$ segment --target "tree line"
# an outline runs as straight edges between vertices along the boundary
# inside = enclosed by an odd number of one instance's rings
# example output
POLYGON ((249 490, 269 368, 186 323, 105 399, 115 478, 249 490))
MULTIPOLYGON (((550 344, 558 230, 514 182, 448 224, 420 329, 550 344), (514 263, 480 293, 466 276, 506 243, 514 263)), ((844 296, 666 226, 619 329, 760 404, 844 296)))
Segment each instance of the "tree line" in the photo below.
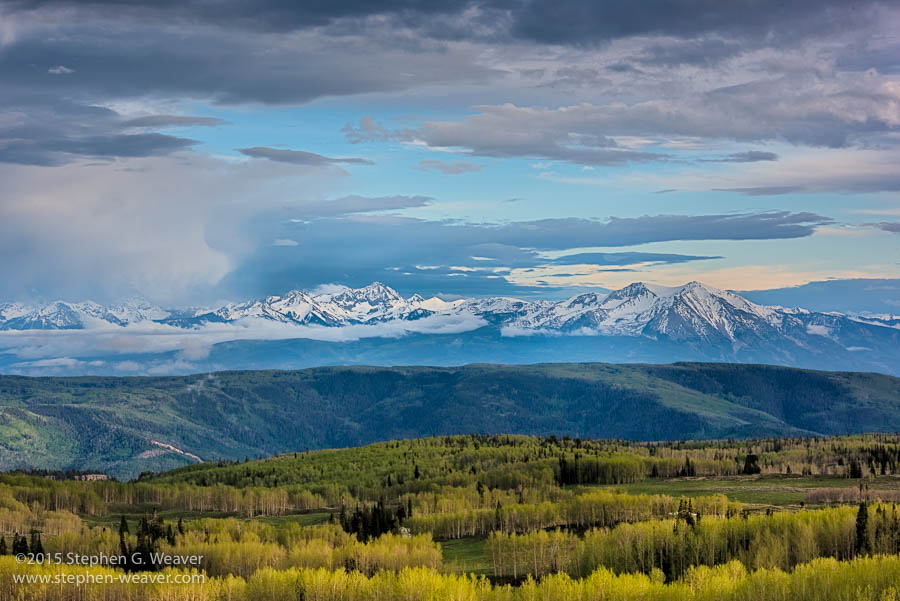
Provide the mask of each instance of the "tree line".
POLYGON ((900 600, 900 556, 869 556, 841 562, 831 558, 821 558, 797 565, 790 573, 774 567, 749 571, 741 562, 731 562, 713 567, 699 566, 689 568, 679 580, 666 583, 661 574, 617 574, 607 569, 599 569, 584 578, 574 578, 564 573, 548 575, 538 581, 528 577, 519 587, 492 585, 487 579, 466 575, 442 574, 429 567, 404 568, 398 571, 378 571, 370 576, 360 571, 301 568, 286 569, 262 568, 247 578, 230 576, 201 579, 184 571, 166 570, 167 574, 186 577, 193 582, 149 585, 120 581, 115 571, 103 567, 85 568, 74 566, 19 566, 12 557, 0 557, 0 598, 34 601, 71 601, 74 587, 40 582, 24 584, 15 581, 14 577, 68 575, 74 578, 88 574, 95 578, 110 577, 111 582, 85 583, 77 587, 78 601, 159 601, 283 601, 299 599, 314 601, 424 601, 439 599, 478 601, 570 601, 574 599, 605 599, 621 601, 784 601, 896 601, 900 600))
POLYGON ((690 505, 682 505, 676 519, 621 524, 611 529, 592 529, 583 536, 564 531, 511 534, 493 531, 487 543, 493 561, 495 575, 517 578, 527 575, 541 575, 560 570, 583 578, 600 568, 607 568, 616 573, 638 572, 648 574, 658 570, 667 581, 677 580, 693 566, 712 566, 738 560, 750 569, 773 568, 789 570, 798 564, 820 557, 848 560, 868 553, 900 554, 900 514, 896 505, 862 503, 859 507, 844 507, 767 515, 748 515, 720 518, 704 515, 690 505))
MULTIPOLYGON (((450 513, 411 516, 405 523, 413 532, 429 532, 437 539, 451 539, 472 536, 485 536, 492 532, 523 533, 557 527, 582 531, 592 527, 611 527, 623 522, 636 522, 673 517, 687 500, 666 495, 633 495, 607 490, 594 490, 567 497, 557 502, 548 501, 536 504, 514 504, 505 506, 498 503, 495 507, 450 513)), ((698 511, 713 517, 728 517, 742 513, 742 505, 738 502, 730 501, 723 495, 694 497, 691 501, 698 511)))

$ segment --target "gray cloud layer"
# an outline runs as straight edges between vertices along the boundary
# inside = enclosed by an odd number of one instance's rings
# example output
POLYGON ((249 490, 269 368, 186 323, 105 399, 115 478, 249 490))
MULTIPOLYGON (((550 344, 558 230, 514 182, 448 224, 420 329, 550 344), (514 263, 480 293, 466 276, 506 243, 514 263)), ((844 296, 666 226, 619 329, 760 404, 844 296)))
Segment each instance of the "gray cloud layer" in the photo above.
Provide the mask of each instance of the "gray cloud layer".
POLYGON ((265 147, 239 148, 240 153, 253 158, 262 158, 274 161, 307 166, 320 166, 332 164, 343 164, 372 165, 371 161, 365 159, 352 157, 346 158, 335 158, 327 157, 314 153, 303 151, 265 147))
POLYGON ((501 277, 512 268, 552 265, 598 264, 623 267, 642 262, 673 263, 713 259, 717 257, 642 252, 569 254, 553 259, 544 258, 542 251, 559 251, 573 248, 603 246, 626 246, 651 242, 679 240, 755 240, 796 238, 810 235, 818 225, 830 223, 830 219, 810 213, 770 212, 760 213, 705 215, 663 215, 601 220, 579 219, 553 219, 495 224, 428 221, 407 217, 352 214, 342 217, 293 222, 281 218, 277 231, 268 227, 257 235, 270 239, 297 240, 297 246, 261 247, 221 284, 238 297, 260 295, 269 291, 313 287, 325 281, 339 281, 348 285, 363 285, 374 279, 382 279, 406 293, 434 294, 451 290, 459 294, 527 294, 534 291, 511 284, 501 277))
POLYGON ((110 159, 124 157, 142 157, 161 156, 189 148, 198 142, 194 140, 160 133, 128 133, 129 129, 137 126, 124 119, 115 111, 101 106, 77 104, 66 100, 46 99, 46 103, 34 98, 18 98, 0 94, 0 110, 6 109, 0 116, 0 162, 47 166, 64 164, 80 157, 110 159))
MULTIPOLYGON (((672 137, 694 137, 752 142, 780 141, 804 145, 839 148, 858 143, 868 134, 893 132, 900 128, 900 85, 866 74, 834 74, 823 81, 811 81, 799 76, 760 80, 735 86, 722 87, 680 98, 660 98, 631 104, 615 103, 599 105, 585 103, 557 108, 526 107, 512 104, 475 106, 476 114, 454 121, 426 121, 420 127, 397 130, 391 135, 398 140, 420 140, 433 147, 451 147, 473 155, 497 157, 535 157, 591 165, 608 165, 636 161, 665 160, 667 155, 657 152, 631 150, 616 143, 615 136, 672 137)), ((358 127, 348 126, 343 129, 349 142, 385 139, 385 127, 368 120, 358 127)), ((777 159, 773 152, 749 151, 726 156, 721 160, 729 162, 748 162, 777 159)))
POLYGON ((170 127, 203 126, 212 127, 226 125, 227 121, 217 118, 160 114, 147 116, 126 120, 122 125, 128 127, 144 127, 155 128, 170 127))
POLYGON ((693 0, 675 3, 664 0, 650 0, 637 4, 627 0, 609 0, 605 2, 586 2, 579 0, 386 1, 316 2, 285 3, 279 0, 265 0, 249 5, 239 0, 225 0, 213 3, 198 0, 179 2, 170 1, 137 3, 118 0, 96 0, 85 2, 70 0, 13 0, 6 3, 15 10, 38 10, 54 7, 106 13, 111 9, 139 17, 210 22, 236 29, 275 32, 285 32, 327 26, 340 30, 361 26, 371 20, 388 18, 425 35, 447 39, 472 38, 499 41, 519 39, 542 43, 561 44, 599 43, 618 38, 642 35, 668 35, 688 38, 711 32, 742 38, 782 36, 802 37, 810 32, 833 31, 874 18, 871 8, 877 3, 850 6, 839 0, 798 0, 788 3, 772 0, 721 2, 714 0, 693 0))
POLYGON ((900 222, 880 222, 872 225, 884 231, 892 233, 900 234, 900 222))
POLYGON ((717 159, 700 159, 705 162, 719 162, 742 163, 765 161, 774 161, 778 160, 778 155, 772 152, 758 151, 746 151, 744 152, 732 153, 717 159))
MULTIPOLYGON (((665 152, 622 147, 615 136, 686 136, 754 142, 775 140, 814 146, 843 147, 872 142, 871 137, 895 132, 900 124, 900 94, 896 83, 881 74, 900 70, 900 43, 888 32, 900 22, 895 3, 872 1, 850 5, 840 1, 670 2, 492 0, 480 2, 416 2, 286 3, 275 0, 247 5, 236 0, 216 2, 22 1, 0 3, 5 26, 0 42, 1 111, 9 117, 0 121, 0 160, 27 164, 56 165, 80 156, 157 156, 191 146, 188 138, 124 138, 123 127, 221 126, 215 118, 160 114, 123 120, 99 103, 157 97, 224 103, 298 104, 324 97, 491 84, 499 97, 544 99, 546 89, 580 90, 570 106, 546 108, 497 103, 476 107, 477 114, 454 121, 431 121, 397 132, 368 119, 344 132, 350 142, 415 138, 433 146, 449 146, 474 155, 497 157, 538 157, 588 165, 615 165, 668 159, 665 152), (570 47, 551 67, 533 66, 523 59, 534 45, 548 43, 570 47)), ((749 152, 726 156, 725 161, 763 160, 749 152)))
MULTIPOLYGON (((206 103, 225 105, 296 105, 324 98, 356 96, 390 107, 400 96, 419 99, 429 118, 380 123, 369 116, 343 130, 347 140, 355 143, 414 142, 471 156, 537 158, 587 165, 616 166, 679 160, 666 144, 683 138, 698 145, 701 159, 722 163, 714 169, 780 168, 791 157, 776 144, 847 149, 879 149, 887 158, 878 172, 843 167, 821 175, 819 188, 794 179, 706 182, 748 196, 769 196, 804 190, 869 192, 900 189, 900 174, 889 166, 900 141, 900 43, 895 36, 900 20, 895 2, 740 0, 649 1, 495 0, 480 2, 319 2, 159 1, 0 1, 0 164, 0 246, 7 260, 0 273, 6 291, 73 297, 96 289, 107 295, 189 289, 196 285, 223 292, 257 293, 336 280, 362 285, 389 267, 414 274, 433 291, 445 289, 448 266, 490 264, 529 266, 545 260, 536 252, 594 245, 617 246, 667 240, 762 239, 805 236, 828 219, 812 213, 761 213, 652 216, 601 221, 565 218, 505 224, 432 222, 377 213, 420 207, 431 201, 417 196, 351 197, 303 203, 292 198, 330 198, 333 194, 312 171, 340 176, 340 166, 368 164, 366 156, 338 157, 265 146, 266 140, 240 141, 248 161, 227 167, 202 155, 190 131, 174 135, 164 129, 224 126, 218 118, 177 114, 180 108, 206 103), (299 174, 309 178, 273 193, 271 182, 299 174), (419 275, 409 257, 442 267, 419 275), (108 171, 69 169, 103 161, 108 171), (741 149, 760 142, 766 149, 741 149)), ((486 270, 454 279, 454 290, 498 291, 497 274, 486 270)), ((416 167, 452 176, 477 170, 473 161, 424 159, 416 167)), ((620 264, 642 257, 605 255, 572 259, 620 264)), ((671 262, 706 258, 657 254, 644 260, 671 262)))

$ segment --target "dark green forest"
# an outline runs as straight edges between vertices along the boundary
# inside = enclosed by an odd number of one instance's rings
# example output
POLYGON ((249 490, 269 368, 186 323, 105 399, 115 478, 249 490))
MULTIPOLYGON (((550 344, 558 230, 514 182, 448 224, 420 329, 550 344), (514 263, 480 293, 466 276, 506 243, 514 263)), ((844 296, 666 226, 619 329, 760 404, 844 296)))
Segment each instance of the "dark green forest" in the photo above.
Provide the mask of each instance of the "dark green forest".
POLYGON ((90 470, 128 479, 144 471, 170 469, 203 460, 255 458, 288 451, 354 446, 381 440, 450 434, 513 432, 532 435, 653 440, 807 436, 900 431, 900 379, 876 374, 824 372, 755 365, 685 363, 670 365, 552 364, 529 366, 474 365, 452 368, 406 367, 343 367, 285 371, 222 372, 180 377, 128 377, 32 378, 0 375, 0 469, 90 470))

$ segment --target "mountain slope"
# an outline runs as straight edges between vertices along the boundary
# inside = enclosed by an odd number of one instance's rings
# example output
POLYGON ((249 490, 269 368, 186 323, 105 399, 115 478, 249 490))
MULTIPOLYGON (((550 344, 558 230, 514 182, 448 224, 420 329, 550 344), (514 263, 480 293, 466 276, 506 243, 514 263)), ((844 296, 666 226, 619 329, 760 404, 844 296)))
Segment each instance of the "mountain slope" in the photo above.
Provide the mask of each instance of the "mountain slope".
POLYGON ((549 364, 528 366, 473 365, 454 368, 407 367, 397 368, 349 367, 294 371, 228 372, 194 376, 147 378, 46 378, 0 376, 0 469, 19 467, 101 469, 122 477, 191 463, 191 454, 205 460, 266 455, 309 448, 340 447, 390 439, 452 433, 512 433, 624 438, 642 440, 856 433, 866 431, 900 431, 900 379, 875 374, 833 373, 749 365, 688 364, 664 365, 549 364))
POLYGON ((757 305, 738 295, 695 282, 672 288, 637 282, 608 294, 586 293, 559 302, 523 300, 503 297, 445 300, 414 295, 406 299, 389 287, 377 282, 358 289, 344 288, 318 295, 299 291, 208 309, 163 309, 136 301, 108 308, 94 303, 55 302, 38 308, 12 303, 0 305, 0 370, 30 375, 59 374, 184 373, 240 368, 295 368, 338 363, 391 364, 462 364, 483 361, 514 363, 545 361, 656 361, 693 360, 767 363, 822 369, 856 369, 900 375, 900 327, 894 319, 811 312, 804 309, 757 305))

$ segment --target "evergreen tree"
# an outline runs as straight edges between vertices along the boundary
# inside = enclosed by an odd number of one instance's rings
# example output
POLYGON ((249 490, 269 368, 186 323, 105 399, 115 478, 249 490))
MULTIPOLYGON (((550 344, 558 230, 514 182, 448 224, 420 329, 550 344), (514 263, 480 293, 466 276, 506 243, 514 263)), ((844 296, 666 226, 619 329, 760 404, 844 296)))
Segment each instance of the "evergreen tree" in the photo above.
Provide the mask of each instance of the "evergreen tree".
POLYGON ((19 537, 18 533, 14 533, 12 549, 12 553, 15 555, 23 554, 27 555, 29 551, 28 546, 27 540, 24 535, 19 537))
POLYGON ((866 501, 862 501, 859 506, 856 521, 856 555, 868 554, 871 550, 869 541, 868 522, 868 509, 866 501))
POLYGON ((31 553, 36 555, 44 553, 43 547, 41 541, 40 532, 36 530, 32 530, 31 535, 30 549, 31 553))
POLYGON ((119 539, 120 555, 126 558, 126 562, 124 568, 129 571, 133 570, 134 566, 131 565, 131 551, 127 540, 128 534, 128 527, 127 522, 124 516, 122 516, 119 529, 119 539))
POLYGON ((139 562, 136 567, 141 570, 153 570, 152 559, 151 554, 154 550, 151 538, 151 526, 146 516, 143 516, 138 524, 136 545, 133 551, 137 556, 139 562))
POLYGON ((758 463, 759 457, 755 454, 747 454, 745 459, 745 463, 743 469, 743 474, 748 475, 753 475, 761 473, 761 469, 758 463))
POLYGON ((0 556, 9 554, 8 553, 5 537, 1 535, 0 536, 0 556))

